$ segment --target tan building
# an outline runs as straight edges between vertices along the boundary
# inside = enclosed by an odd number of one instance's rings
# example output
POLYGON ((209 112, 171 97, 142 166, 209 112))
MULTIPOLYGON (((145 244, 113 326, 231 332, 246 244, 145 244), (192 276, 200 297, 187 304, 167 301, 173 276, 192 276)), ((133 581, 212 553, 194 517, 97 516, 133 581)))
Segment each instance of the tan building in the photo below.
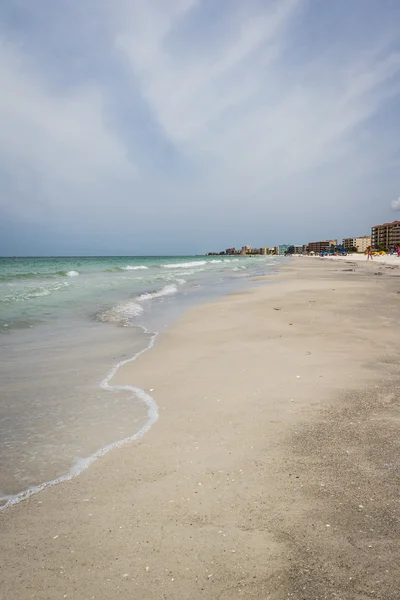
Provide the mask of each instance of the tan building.
POLYGON ((348 249, 352 248, 356 248, 358 253, 362 253, 366 251, 371 245, 371 236, 360 236, 362 237, 350 238, 343 238, 343 247, 348 249))
POLYGON ((338 245, 338 241, 337 239, 335 240, 326 240, 315 242, 310 242, 307 246, 309 252, 321 253, 321 252, 325 251, 329 251, 331 246, 336 246, 338 245))
POLYGON ((381 225, 376 225, 371 228, 371 235, 372 247, 375 249, 383 249, 388 250, 395 246, 397 247, 400 246, 400 221, 394 221, 391 223, 385 223, 381 225))

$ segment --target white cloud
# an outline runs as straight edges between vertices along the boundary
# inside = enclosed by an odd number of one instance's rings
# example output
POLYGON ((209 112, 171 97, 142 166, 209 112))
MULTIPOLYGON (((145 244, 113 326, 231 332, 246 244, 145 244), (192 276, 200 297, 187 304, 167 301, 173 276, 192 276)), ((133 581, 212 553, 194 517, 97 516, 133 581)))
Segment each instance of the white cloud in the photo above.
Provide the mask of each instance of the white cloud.
POLYGON ((327 162, 340 160, 360 150, 356 129, 370 119, 400 87, 392 81, 400 69, 400 54, 387 48, 383 54, 381 40, 360 47, 354 57, 350 54, 347 64, 334 63, 328 49, 308 64, 291 65, 285 54, 291 39, 290 35, 306 3, 295 0, 281 0, 267 4, 254 4, 248 15, 238 10, 236 20, 231 15, 229 19, 230 30, 221 36, 219 45, 208 51, 206 38, 201 52, 187 60, 179 45, 190 43, 181 31, 183 15, 189 16, 194 3, 187 2, 177 16, 174 10, 164 16, 163 27, 151 27, 153 2, 136 2, 142 9, 136 13, 134 30, 129 34, 129 20, 123 33, 117 37, 117 44, 130 59, 134 76, 140 84, 140 90, 168 139, 185 155, 195 160, 202 169, 206 166, 211 188, 228 191, 259 190, 280 179, 315 168, 327 162), (170 40, 174 38, 178 40, 172 50, 170 40), (142 31, 142 38, 136 37, 136 31, 142 31))
MULTIPOLYGON (((136 167, 127 160, 125 149, 119 139, 105 126, 103 104, 100 88, 90 85, 62 94, 51 88, 34 64, 20 48, 0 38, 0 114, 1 130, 0 159, 3 168, 8 168, 13 174, 13 182, 17 189, 12 209, 35 212, 35 195, 41 203, 47 204, 50 197, 52 210, 65 203, 71 208, 76 204, 81 205, 85 194, 95 195, 105 185, 122 178, 128 183, 133 181, 137 175, 136 167), (26 197, 30 200, 27 206, 26 197)), ((9 199, 0 196, 0 205, 9 199)))
POLYGON ((228 25, 230 29, 224 33, 217 48, 209 52, 206 38, 200 52, 190 60, 185 59, 184 44, 190 44, 190 40, 182 39, 182 46, 173 53, 168 51, 168 37, 180 36, 179 29, 183 16, 193 10, 197 3, 188 0, 178 13, 173 8, 168 16, 164 15, 163 26, 155 27, 153 19, 154 3, 141 1, 134 5, 142 7, 132 17, 133 29, 129 29, 130 22, 126 23, 127 30, 116 38, 117 46, 125 51, 131 61, 135 76, 139 79, 142 92, 167 136, 175 143, 194 143, 231 108, 240 106, 261 89, 263 77, 262 70, 268 66, 268 62, 275 59, 281 41, 279 36, 299 5, 299 0, 282 0, 269 10, 243 17, 239 12, 236 17, 230 16, 228 25), (271 45, 250 66, 248 62, 262 45, 271 45))
POLYGON ((391 202, 391 208, 396 211, 399 210, 400 210, 400 197, 391 202))

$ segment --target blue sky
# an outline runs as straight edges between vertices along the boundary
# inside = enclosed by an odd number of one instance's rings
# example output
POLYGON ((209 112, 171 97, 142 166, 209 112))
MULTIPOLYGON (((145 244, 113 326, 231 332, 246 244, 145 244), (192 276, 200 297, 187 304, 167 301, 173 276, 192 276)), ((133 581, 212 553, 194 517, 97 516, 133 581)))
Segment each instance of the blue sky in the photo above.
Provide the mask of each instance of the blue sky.
POLYGON ((246 244, 263 245, 367 234, 371 225, 399 217, 400 174, 400 2, 394 0, 80 0, 3 0, 0 7, 0 244, 1 255, 76 254, 188 254, 246 244))

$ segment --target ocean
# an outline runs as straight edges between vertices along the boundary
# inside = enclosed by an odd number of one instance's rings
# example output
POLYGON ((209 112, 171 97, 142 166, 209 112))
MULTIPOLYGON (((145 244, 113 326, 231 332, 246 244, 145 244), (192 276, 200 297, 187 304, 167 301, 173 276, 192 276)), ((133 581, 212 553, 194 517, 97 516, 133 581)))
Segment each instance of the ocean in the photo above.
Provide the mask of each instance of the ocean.
POLYGON ((155 401, 143 391, 135 387, 121 388, 112 385, 111 377, 120 364, 133 359, 156 343, 157 336, 192 306, 256 284, 252 279, 275 271, 281 259, 276 257, 138 257, 0 258, 0 367, 1 389, 0 412, 0 510, 48 486, 77 475, 94 460, 114 447, 144 434, 159 416, 155 401))

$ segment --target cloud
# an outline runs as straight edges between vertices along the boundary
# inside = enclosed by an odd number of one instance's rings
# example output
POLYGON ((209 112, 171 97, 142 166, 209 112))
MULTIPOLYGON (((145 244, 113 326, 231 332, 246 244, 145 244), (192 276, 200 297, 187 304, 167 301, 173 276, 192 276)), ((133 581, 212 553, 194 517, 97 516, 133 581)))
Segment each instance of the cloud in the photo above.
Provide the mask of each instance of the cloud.
MULTIPOLYGON (((125 150, 120 141, 105 125, 103 112, 104 108, 100 88, 89 84, 75 88, 71 93, 60 95, 50 87, 36 69, 36 65, 14 44, 0 38, 0 80, 2 90, 6 92, 0 95, 1 142, 0 147, 1 168, 12 172, 13 210, 35 214, 36 203, 50 204, 52 210, 57 210, 64 201, 71 208, 80 205, 84 196, 98 194, 106 181, 111 186, 120 177, 130 184, 137 176, 136 166, 128 161, 125 150)), ((0 195, 0 205, 9 202, 9 198, 0 195)))
MULTIPOLYGON (((380 44, 376 49, 362 48, 354 61, 350 59, 344 70, 341 64, 329 64, 329 54, 302 66, 298 72, 290 62, 290 32, 302 15, 301 9, 306 3, 293 0, 283 0, 263 5, 254 4, 247 15, 237 10, 237 18, 229 18, 230 33, 221 36, 220 42, 209 51, 206 47, 186 61, 184 50, 186 39, 181 39, 182 12, 175 18, 166 19, 164 27, 146 29, 146 23, 152 23, 150 11, 134 22, 145 40, 142 44, 134 33, 117 37, 117 45, 125 51, 131 62, 134 75, 140 83, 141 92, 168 139, 178 147, 182 153, 198 159, 218 179, 224 178, 230 188, 233 179, 227 177, 227 171, 235 174, 235 183, 241 183, 241 188, 261 188, 273 180, 315 167, 324 162, 343 156, 348 149, 349 138, 359 125, 371 118, 392 95, 398 92, 398 83, 391 86, 391 78, 400 70, 400 52, 390 52, 382 56, 380 44)), ((186 2, 185 12, 193 11, 193 2, 186 2)))
POLYGON ((391 208, 395 211, 400 210, 400 197, 391 202, 391 208))
POLYGON ((140 251, 153 245, 150 236, 160 241, 156 251, 199 251, 210 244, 271 243, 290 238, 299 243, 308 237, 339 237, 385 219, 383 198, 396 194, 399 147, 395 126, 400 125, 396 103, 400 88, 400 37, 394 24, 400 16, 400 7, 386 0, 378 11, 362 2, 315 3, 308 0, 256 0, 213 3, 208 0, 123 0, 73 1, 59 11, 33 11, 26 6, 25 19, 5 18, 0 43, 0 120, 3 126, 0 141, 0 203, 14 222, 63 223, 70 230, 105 231, 116 247, 121 248, 121 230, 128 232, 133 222, 141 224, 134 238, 140 251))

